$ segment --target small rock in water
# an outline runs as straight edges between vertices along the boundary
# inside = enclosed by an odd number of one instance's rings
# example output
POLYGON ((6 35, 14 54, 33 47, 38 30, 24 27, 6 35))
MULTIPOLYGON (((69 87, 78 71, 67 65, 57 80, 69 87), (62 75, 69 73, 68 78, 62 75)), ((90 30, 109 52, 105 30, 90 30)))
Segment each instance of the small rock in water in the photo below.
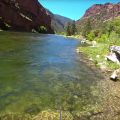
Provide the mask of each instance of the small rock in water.
POLYGON ((81 39, 81 44, 85 44, 86 42, 86 40, 84 38, 82 41, 81 39))
POLYGON ((79 53, 80 53, 80 51, 77 47, 76 52, 79 53))

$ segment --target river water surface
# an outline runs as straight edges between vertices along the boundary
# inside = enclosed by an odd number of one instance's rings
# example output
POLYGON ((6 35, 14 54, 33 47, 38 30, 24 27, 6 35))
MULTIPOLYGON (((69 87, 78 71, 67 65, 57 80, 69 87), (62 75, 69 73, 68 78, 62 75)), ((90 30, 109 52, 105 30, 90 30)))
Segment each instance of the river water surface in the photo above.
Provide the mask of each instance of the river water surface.
POLYGON ((71 111, 85 111, 88 109, 92 109, 96 104, 99 100, 97 94, 99 94, 99 90, 96 88, 97 82, 101 80, 102 78, 100 74, 91 68, 82 61, 82 57, 75 52, 76 47, 80 44, 81 41, 70 38, 65 38, 61 36, 53 35, 45 35, 25 33, 2 33, 1 31, 0 36, 0 112, 17 112, 36 113, 48 109, 53 109, 57 110, 61 107, 62 110, 71 111))

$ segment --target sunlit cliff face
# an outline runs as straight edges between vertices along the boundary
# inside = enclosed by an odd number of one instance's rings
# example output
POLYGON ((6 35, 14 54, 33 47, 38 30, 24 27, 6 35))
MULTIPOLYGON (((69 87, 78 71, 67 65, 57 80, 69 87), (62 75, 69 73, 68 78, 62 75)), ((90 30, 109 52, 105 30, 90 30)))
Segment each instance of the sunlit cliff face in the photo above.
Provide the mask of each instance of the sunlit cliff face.
POLYGON ((96 4, 92 6, 92 7, 87 10, 84 16, 84 18, 87 17, 94 16, 100 14, 104 14, 100 17, 105 16, 106 16, 106 19, 110 19, 110 17, 115 17, 120 15, 120 3, 116 4, 108 3, 104 4, 96 4))
POLYGON ((32 31, 32 29, 33 29, 37 30, 39 26, 45 26, 47 28, 47 32, 49 33, 53 33, 53 30, 51 28, 51 21, 50 14, 49 16, 45 9, 38 1, 38 0, 20 0, 1 0, 0 3, 0 27, 6 28, 19 31, 32 31))

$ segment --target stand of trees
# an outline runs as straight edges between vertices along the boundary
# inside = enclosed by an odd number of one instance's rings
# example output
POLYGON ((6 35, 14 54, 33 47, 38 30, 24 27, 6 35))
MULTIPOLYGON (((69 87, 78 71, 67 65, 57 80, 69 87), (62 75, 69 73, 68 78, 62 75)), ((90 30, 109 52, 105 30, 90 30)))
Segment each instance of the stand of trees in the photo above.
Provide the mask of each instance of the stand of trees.
POLYGON ((107 21, 103 23, 97 27, 94 27, 92 21, 89 19, 87 20, 85 25, 84 25, 82 30, 81 31, 82 36, 91 41, 95 40, 99 42, 107 42, 107 40, 110 40, 111 35, 114 36, 112 35, 116 36, 113 38, 119 39, 115 37, 118 36, 120 36, 120 17, 116 18, 115 18, 111 20, 107 21))
POLYGON ((72 23, 69 22, 66 28, 66 35, 68 36, 75 35, 77 32, 76 24, 74 20, 72 23))

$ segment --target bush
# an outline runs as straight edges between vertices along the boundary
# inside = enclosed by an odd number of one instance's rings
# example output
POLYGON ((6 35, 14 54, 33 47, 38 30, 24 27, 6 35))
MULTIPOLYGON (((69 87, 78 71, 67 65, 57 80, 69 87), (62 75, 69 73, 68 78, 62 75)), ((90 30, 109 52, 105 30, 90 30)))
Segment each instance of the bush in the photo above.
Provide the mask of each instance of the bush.
POLYGON ((41 33, 46 33, 47 32, 47 28, 44 26, 39 26, 38 28, 38 32, 41 33))
POLYGON ((114 31, 118 34, 120 34, 120 18, 116 18, 116 19, 111 22, 111 23, 114 27, 114 31))
POLYGON ((93 31, 92 31, 87 35, 87 39, 91 41, 93 41, 95 39, 95 35, 93 31))
POLYGON ((98 38, 96 38, 96 41, 101 43, 105 43, 109 41, 109 39, 108 34, 103 34, 98 38))
POLYGON ((119 35, 115 32, 112 32, 109 37, 109 44, 112 45, 120 45, 120 39, 119 35))

